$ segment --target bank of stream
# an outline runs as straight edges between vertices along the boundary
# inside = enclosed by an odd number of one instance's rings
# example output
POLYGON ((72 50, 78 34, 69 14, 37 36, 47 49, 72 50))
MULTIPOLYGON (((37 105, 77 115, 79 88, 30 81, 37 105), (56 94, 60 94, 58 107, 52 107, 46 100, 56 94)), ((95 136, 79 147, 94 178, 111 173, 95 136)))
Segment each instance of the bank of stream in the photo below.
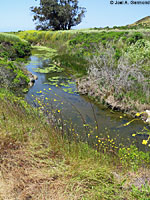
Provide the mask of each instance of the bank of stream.
POLYGON ((44 104, 43 108, 47 109, 47 114, 51 112, 50 109, 55 110, 58 118, 63 118, 64 123, 67 126, 79 137, 89 141, 89 143, 96 143, 99 138, 105 138, 109 137, 112 139, 114 139, 117 145, 122 144, 126 145, 131 144, 133 141, 139 149, 142 150, 146 149, 145 145, 142 145, 142 140, 148 137, 143 134, 132 136, 137 133, 144 131, 145 124, 142 120, 138 119, 134 121, 127 126, 125 124, 134 119, 120 112, 115 112, 107 108, 101 104, 97 104, 91 101, 87 96, 81 95, 78 93, 75 80, 73 76, 65 72, 65 69, 58 68, 58 67, 52 64, 50 59, 45 59, 40 52, 36 50, 32 52, 32 56, 30 56, 28 65, 26 66, 28 71, 38 76, 38 80, 36 80, 34 85, 29 90, 26 95, 26 99, 30 104, 38 106, 43 102, 44 104), (88 128, 88 134, 85 133, 88 128))

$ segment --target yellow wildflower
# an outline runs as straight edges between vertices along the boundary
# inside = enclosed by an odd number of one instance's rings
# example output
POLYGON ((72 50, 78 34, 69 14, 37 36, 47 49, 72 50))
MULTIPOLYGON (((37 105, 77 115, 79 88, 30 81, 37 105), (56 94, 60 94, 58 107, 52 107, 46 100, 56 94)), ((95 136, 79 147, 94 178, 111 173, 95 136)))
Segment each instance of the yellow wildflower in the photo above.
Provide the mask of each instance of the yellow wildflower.
POLYGON ((140 113, 136 113, 135 117, 136 116, 140 116, 141 114, 140 113))
POLYGON ((58 110, 58 113, 60 113, 60 110, 58 110))
POLYGON ((54 101, 57 101, 55 98, 54 101))
POLYGON ((147 140, 143 140, 142 143, 143 144, 145 145, 149 142, 147 140))
POLYGON ((124 117, 120 116, 121 119, 124 117))
POLYGON ((98 138, 98 136, 95 137, 98 138))
POLYGON ((133 137, 137 136, 135 135, 137 134, 132 134, 133 137))
POLYGON ((129 122, 125 124, 123 125, 126 126, 127 126, 131 123, 129 122))

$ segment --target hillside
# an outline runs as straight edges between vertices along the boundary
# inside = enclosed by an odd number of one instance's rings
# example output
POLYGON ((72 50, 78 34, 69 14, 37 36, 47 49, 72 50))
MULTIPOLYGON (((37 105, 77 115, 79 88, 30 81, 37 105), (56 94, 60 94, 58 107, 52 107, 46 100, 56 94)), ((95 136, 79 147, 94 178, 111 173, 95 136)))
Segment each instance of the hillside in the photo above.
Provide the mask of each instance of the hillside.
POLYGON ((150 16, 147 16, 137 21, 132 24, 128 25, 130 27, 136 26, 140 26, 149 27, 150 25, 150 16))

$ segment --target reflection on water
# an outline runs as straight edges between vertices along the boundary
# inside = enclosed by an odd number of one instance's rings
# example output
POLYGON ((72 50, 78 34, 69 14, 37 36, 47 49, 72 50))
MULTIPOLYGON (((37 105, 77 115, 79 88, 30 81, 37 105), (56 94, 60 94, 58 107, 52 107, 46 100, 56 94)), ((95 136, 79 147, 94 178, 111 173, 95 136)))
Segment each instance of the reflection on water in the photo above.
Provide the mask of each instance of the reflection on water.
POLYGON ((128 117, 119 112, 114 112, 108 109, 102 105, 98 105, 91 102, 87 97, 80 95, 76 92, 76 85, 74 80, 64 72, 59 73, 61 72, 41 73, 35 72, 35 68, 39 68, 44 69, 49 66, 51 60, 44 60, 36 56, 30 56, 30 62, 27 66, 27 69, 34 74, 38 76, 38 79, 33 86, 26 95, 26 98, 29 103, 32 104, 33 100, 36 96, 46 99, 45 101, 50 102, 54 108, 61 110, 63 118, 70 122, 72 121, 73 126, 80 135, 84 134, 84 130, 83 123, 89 124, 93 130, 91 138, 95 138, 97 135, 101 135, 101 137, 105 137, 107 133, 113 138, 117 137, 117 142, 119 143, 123 142, 124 144, 128 144, 130 138, 130 141, 134 141, 142 149, 141 140, 145 136, 141 135, 137 136, 136 139, 131 135, 138 131, 142 131, 144 124, 142 120, 135 121, 128 126, 124 127, 123 124, 127 123, 127 122, 132 119, 128 117), (96 125, 98 126, 98 130, 96 129, 96 125))

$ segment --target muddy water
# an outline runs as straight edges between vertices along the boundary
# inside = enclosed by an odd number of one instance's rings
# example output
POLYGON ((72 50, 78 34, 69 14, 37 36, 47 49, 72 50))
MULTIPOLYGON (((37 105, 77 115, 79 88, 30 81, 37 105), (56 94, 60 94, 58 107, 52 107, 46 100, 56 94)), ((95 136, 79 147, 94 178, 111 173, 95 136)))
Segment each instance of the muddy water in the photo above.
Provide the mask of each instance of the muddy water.
POLYGON ((86 137, 90 140, 95 140, 96 136, 105 137, 108 135, 112 138, 117 138, 117 143, 130 144, 134 141, 139 148, 143 150, 143 146, 141 143, 142 139, 147 137, 144 135, 139 135, 133 138, 132 134, 142 131, 145 125, 142 120, 137 120, 127 126, 123 125, 133 119, 129 116, 127 116, 120 112, 114 112, 104 106, 100 104, 95 104, 85 96, 78 94, 75 81, 72 77, 63 71, 61 72, 57 69, 47 71, 43 71, 40 69, 47 69, 51 67, 50 61, 37 56, 33 54, 30 58, 28 65, 26 66, 29 71, 38 76, 38 80, 35 82, 34 86, 30 89, 26 95, 26 100, 31 104, 33 104, 35 98, 44 99, 45 105, 49 106, 58 112, 59 117, 59 110, 65 122, 69 127, 71 123, 71 127, 75 133, 81 136, 86 137), (87 123, 91 132, 90 135, 86 135, 87 123))

